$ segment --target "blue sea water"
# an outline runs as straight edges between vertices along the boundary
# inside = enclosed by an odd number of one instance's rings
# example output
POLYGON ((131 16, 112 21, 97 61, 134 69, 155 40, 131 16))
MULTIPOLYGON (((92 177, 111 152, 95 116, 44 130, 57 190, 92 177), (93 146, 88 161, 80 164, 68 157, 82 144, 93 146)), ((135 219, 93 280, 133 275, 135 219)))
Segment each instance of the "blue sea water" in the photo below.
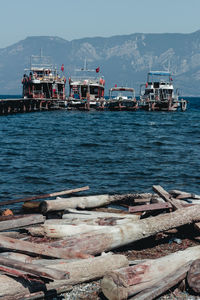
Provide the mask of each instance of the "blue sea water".
POLYGON ((0 181, 0 201, 8 200, 89 185, 90 187, 89 194, 144 192, 151 192, 153 184, 160 184, 166 189, 177 189, 200 194, 200 98, 190 98, 187 112, 148 112, 144 111, 130 112, 92 111, 88 112, 76 111, 52 111, 16 114, 0 117, 0 168, 1 172, 0 181))

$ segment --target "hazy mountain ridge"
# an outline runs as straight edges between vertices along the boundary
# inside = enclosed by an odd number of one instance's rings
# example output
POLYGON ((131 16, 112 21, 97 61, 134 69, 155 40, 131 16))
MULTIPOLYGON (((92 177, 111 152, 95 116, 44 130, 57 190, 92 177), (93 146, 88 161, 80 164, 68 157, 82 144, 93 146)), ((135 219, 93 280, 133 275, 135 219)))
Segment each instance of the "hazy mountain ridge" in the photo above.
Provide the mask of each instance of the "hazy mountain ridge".
POLYGON ((115 36, 108 38, 99 37, 78 39, 79 40, 68 41, 58 37, 49 37, 45 36, 35 37, 29 37, 10 46, 0 50, 0 94, 21 94, 21 80, 25 68, 29 67, 30 59, 30 55, 39 55, 41 47, 43 51, 43 54, 51 57, 53 63, 57 65, 59 70, 62 63, 65 65, 65 74, 68 78, 73 74, 75 69, 83 66, 84 60, 86 57, 90 69, 99 66, 102 74, 105 78, 106 82, 106 94, 108 93, 108 89, 115 84, 133 86, 138 94, 140 84, 145 82, 147 73, 150 69, 155 70, 172 70, 175 88, 179 87, 183 95, 200 95, 200 31, 189 34, 149 34, 137 33, 129 35, 115 36))

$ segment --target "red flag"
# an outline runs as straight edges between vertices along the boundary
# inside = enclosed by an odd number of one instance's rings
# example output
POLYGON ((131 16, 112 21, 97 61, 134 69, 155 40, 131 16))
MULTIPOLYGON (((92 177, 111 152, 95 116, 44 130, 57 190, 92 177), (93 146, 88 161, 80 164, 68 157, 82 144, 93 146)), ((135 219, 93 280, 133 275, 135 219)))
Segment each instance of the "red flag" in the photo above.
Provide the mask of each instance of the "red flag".
POLYGON ((148 82, 146 82, 145 86, 147 89, 148 85, 148 82))
POLYGON ((117 84, 115 84, 115 87, 117 87, 117 84))
POLYGON ((100 71, 100 67, 97 67, 96 69, 96 73, 98 73, 100 71))
POLYGON ((62 64, 61 69, 62 72, 64 72, 64 64, 62 64))

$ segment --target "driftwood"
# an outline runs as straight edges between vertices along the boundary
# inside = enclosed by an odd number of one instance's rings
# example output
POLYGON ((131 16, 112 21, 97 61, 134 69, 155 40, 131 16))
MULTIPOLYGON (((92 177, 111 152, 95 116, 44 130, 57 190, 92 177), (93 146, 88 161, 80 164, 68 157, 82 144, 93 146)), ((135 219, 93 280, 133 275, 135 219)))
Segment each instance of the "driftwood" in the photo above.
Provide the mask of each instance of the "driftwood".
POLYGON ((79 250, 74 252, 66 251, 66 249, 52 247, 48 245, 44 244, 40 244, 32 243, 27 241, 23 241, 11 238, 5 236, 1 236, 0 239, 0 247, 6 249, 17 250, 24 253, 36 254, 39 255, 52 257, 59 258, 67 258, 65 259, 79 257, 86 258, 89 256, 80 252, 79 250))
POLYGON ((93 280, 101 278, 110 270, 114 270, 122 267, 118 267, 119 265, 122 266, 128 266, 128 259, 123 255, 114 255, 108 254, 106 255, 105 255, 93 258, 76 261, 64 264, 65 263, 58 263, 53 265, 49 265, 48 267, 54 269, 62 271, 66 271, 67 269, 70 274, 70 278, 64 282, 68 284, 75 284, 91 280, 93 280))
POLYGON ((156 203, 154 204, 143 205, 135 206, 129 206, 129 212, 132 213, 146 211, 152 211, 156 210, 167 209, 172 208, 172 205, 169 203, 156 203))
POLYGON ((56 200, 47 200, 42 202, 40 206, 41 212, 44 213, 51 211, 68 210, 66 209, 73 208, 81 208, 81 209, 98 207, 109 204, 110 203, 118 201, 130 200, 134 200, 135 197, 138 197, 138 194, 113 195, 110 195, 107 194, 103 195, 83 196, 79 197, 61 198, 57 197, 56 200))
POLYGON ((199 294, 200 294, 200 259, 196 259, 191 265, 187 275, 187 280, 188 284, 193 291, 199 294))
POLYGON ((69 278, 69 273, 51 269, 43 266, 33 265, 34 264, 20 262, 16 260, 12 259, 10 259, 0 256, 0 266, 5 266, 10 268, 19 270, 24 272, 28 274, 34 275, 50 279, 56 279, 58 280, 65 279, 69 278))
POLYGON ((56 294, 66 291, 68 291, 72 289, 72 287, 67 285, 64 280, 54 282, 46 283, 45 285, 45 283, 41 281, 37 281, 33 282, 22 278, 15 278, 8 276, 4 275, 0 275, 0 298, 4 300, 33 299, 44 299, 43 295, 44 296, 47 296, 49 292, 56 294))
POLYGON ((200 201, 200 195, 197 195, 193 193, 190 193, 178 190, 170 190, 169 192, 171 195, 177 199, 189 199, 187 198, 193 199, 197 199, 197 200, 199 199, 200 201))
POLYGON ((17 228, 24 227, 30 225, 36 224, 43 223, 45 219, 46 218, 42 215, 36 214, 38 215, 29 215, 15 216, 1 217, 0 226, 0 231, 17 228))
POLYGON ((68 286, 64 283, 59 283, 55 285, 51 284, 51 287, 48 287, 48 285, 44 285, 43 290, 44 291, 34 292, 34 293, 26 291, 17 293, 15 295, 3 296, 3 300, 27 300, 46 299, 55 299, 59 298, 57 297, 58 295, 72 290, 72 286, 68 286))
POLYGON ((58 197, 56 200, 47 200, 42 202, 40 208, 42 213, 45 213, 49 211, 65 210, 69 208, 88 208, 97 207, 111 203, 113 199, 112 196, 106 195, 98 195, 94 196, 83 196, 79 197, 61 198, 58 197))
POLYGON ((88 190, 90 188, 87 186, 83 187, 69 190, 61 191, 62 192, 57 192, 46 194, 34 196, 25 198, 12 200, 6 201, 1 201, 0 204, 1 206, 6 205, 17 203, 29 201, 39 199, 44 199, 50 197, 54 197, 62 195, 70 194, 82 191, 88 190))
MULTIPOLYGON (((48 289, 56 289, 60 286, 64 286, 69 287, 70 285, 97 279, 102 278, 106 273, 116 269, 128 266, 128 262, 127 258, 123 255, 107 255, 98 257, 90 259, 86 259, 75 262, 69 263, 58 263, 53 266, 49 264, 48 268, 55 270, 64 271, 64 273, 67 269, 70 274, 70 278, 66 280, 62 280, 51 282, 45 285, 43 283, 39 284, 39 283, 31 284, 28 280, 16 279, 8 277, 9 276, 0 275, 0 297, 3 297, 11 295, 16 295, 19 293, 25 293, 29 294, 29 291, 34 292, 43 290, 48 289)), ((20 299, 26 299, 25 297, 20 299)))
POLYGON ((125 213, 115 213, 107 212, 93 211, 81 210, 71 209, 67 209, 68 213, 63 214, 62 218, 64 219, 65 218, 67 219, 75 217, 76 218, 78 217, 84 219, 104 218, 112 218, 121 219, 128 218, 134 220, 140 219, 138 218, 140 217, 136 215, 132 215, 125 213))
POLYGON ((1 240, 1 236, 5 236, 18 239, 23 239, 27 238, 27 235, 23 233, 19 233, 18 231, 3 231, 1 232, 0 233, 0 238, 1 240))
POLYGON ((166 191, 159 185, 153 185, 153 190, 161 197, 167 202, 169 202, 175 210, 178 209, 182 208, 182 205, 175 199, 166 191))
POLYGON ((56 264, 67 263, 76 261, 81 260, 81 258, 69 259, 49 259, 32 257, 28 255, 20 253, 12 252, 4 252, 0 253, 0 258, 1 256, 9 259, 13 259, 19 261, 19 262, 35 264, 46 266, 48 267, 53 264, 55 265, 56 264))
POLYGON ((0 257, 7 257, 10 259, 14 258, 17 262, 23 262, 28 265, 31 263, 33 265, 45 266, 46 268, 70 273, 70 277, 67 281, 74 284, 79 282, 86 281, 92 279, 103 277, 107 271, 116 269, 130 265, 128 259, 123 255, 119 255, 105 254, 101 256, 96 257, 87 259, 71 260, 56 259, 52 260, 46 259, 38 259, 26 255, 20 254, 16 257, 14 252, 10 256, 8 252, 3 255, 0 255, 0 257))
POLYGON ((190 264, 188 263, 180 268, 174 273, 173 273, 168 276, 163 278, 162 281, 158 282, 153 287, 146 289, 145 290, 130 298, 128 299, 131 300, 152 300, 156 298, 179 283, 183 280, 185 279, 188 269, 190 264))
POLYGON ((40 201, 26 201, 28 202, 24 202, 22 208, 23 210, 27 212, 32 211, 30 212, 38 213, 40 210, 39 211, 40 201))
POLYGON ((111 272, 104 276, 101 284, 102 290, 104 294, 109 300, 120 299, 125 299, 147 289, 154 287, 155 285, 159 285, 166 277, 171 276, 177 272, 181 267, 185 266, 189 268, 189 264, 196 259, 200 258, 200 246, 196 246, 187 249, 183 251, 179 251, 163 257, 156 259, 147 261, 141 264, 129 267, 116 270, 111 272))
POLYGON ((32 262, 35 258, 25 254, 14 252, 8 251, 10 252, 2 252, 0 253, 0 257, 4 257, 10 259, 16 260, 20 262, 27 263, 32 263, 32 262))
MULTIPOLYGON (((83 224, 92 225, 98 226, 96 225, 103 226, 110 226, 119 225, 131 222, 131 220, 130 218, 118 219, 110 217, 108 218, 96 218, 86 219, 81 218, 63 219, 64 222, 65 220, 65 224, 74 225, 79 225, 83 224)), ((26 228, 29 233, 34 236, 44 236, 44 228, 42 227, 43 225, 39 227, 36 227, 39 229, 35 230, 34 227, 31 227, 31 231, 30 228, 26 228)), ((54 223, 53 221, 52 224, 54 223)))
POLYGON ((156 216, 157 217, 149 217, 149 218, 133 222, 129 222, 123 225, 111 226, 107 232, 101 233, 101 230, 95 231, 88 233, 77 235, 76 237, 63 239, 62 241, 55 242, 51 243, 52 247, 57 246, 65 248, 67 252, 80 251, 84 253, 96 254, 119 247, 144 238, 154 235, 159 232, 164 231, 200 220, 200 206, 193 206, 181 209, 174 212, 156 216))
POLYGON ((56 220, 56 219, 51 220, 47 220, 42 227, 45 235, 48 237, 57 238, 65 237, 79 234, 80 233, 90 232, 96 230, 101 230, 101 232, 108 232, 109 227, 105 225, 113 225, 126 223, 140 219, 139 216, 135 215, 100 212, 92 211, 81 211, 73 210, 69 210, 76 213, 65 214, 63 219, 56 220), (85 225, 83 221, 87 221, 85 225), (115 220, 119 218, 121 220, 115 220), (79 218, 77 219, 74 221, 75 218, 79 218), (93 222, 88 222, 91 221, 93 222))
POLYGON ((57 238, 68 237, 83 233, 99 230, 106 232, 110 229, 108 228, 110 227, 106 226, 93 225, 83 224, 75 225, 67 224, 63 222, 65 220, 47 220, 43 226, 45 236, 53 238, 57 238))

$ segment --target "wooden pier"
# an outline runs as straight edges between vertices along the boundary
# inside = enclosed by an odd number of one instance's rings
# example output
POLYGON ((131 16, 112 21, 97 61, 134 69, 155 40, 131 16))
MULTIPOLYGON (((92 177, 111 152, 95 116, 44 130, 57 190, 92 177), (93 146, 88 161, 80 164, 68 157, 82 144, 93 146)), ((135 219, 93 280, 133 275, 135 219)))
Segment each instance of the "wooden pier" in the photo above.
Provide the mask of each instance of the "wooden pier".
POLYGON ((14 98, 12 99, 0 99, 0 115, 6 115, 16 113, 21 113, 38 111, 47 110, 59 109, 64 106, 64 101, 61 101, 57 99, 49 99, 29 98, 14 98))

